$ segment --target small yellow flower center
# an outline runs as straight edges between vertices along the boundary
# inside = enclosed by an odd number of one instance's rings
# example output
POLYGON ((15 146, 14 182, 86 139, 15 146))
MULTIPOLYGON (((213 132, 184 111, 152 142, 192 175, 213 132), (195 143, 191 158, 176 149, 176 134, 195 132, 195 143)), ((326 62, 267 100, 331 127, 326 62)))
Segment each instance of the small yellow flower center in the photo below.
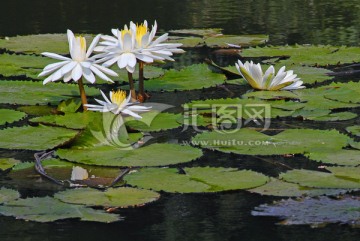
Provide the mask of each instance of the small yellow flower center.
POLYGON ((137 23, 136 30, 136 40, 139 45, 141 45, 142 39, 142 38, 148 31, 147 27, 143 24, 138 25, 137 23))
POLYGON ((126 98, 126 92, 122 90, 117 90, 119 91, 112 91, 111 101, 119 106, 119 105, 123 104, 122 103, 126 98))
POLYGON ((84 37, 81 36, 77 36, 79 37, 76 37, 77 42, 80 42, 80 47, 81 51, 86 52, 86 41, 84 37))

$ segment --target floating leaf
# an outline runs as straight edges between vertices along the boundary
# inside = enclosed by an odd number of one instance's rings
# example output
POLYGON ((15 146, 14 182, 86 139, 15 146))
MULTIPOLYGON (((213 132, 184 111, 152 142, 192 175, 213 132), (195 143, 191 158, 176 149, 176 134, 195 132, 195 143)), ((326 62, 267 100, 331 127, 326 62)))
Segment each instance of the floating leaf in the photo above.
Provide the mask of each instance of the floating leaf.
POLYGON ((257 216, 275 216, 285 220, 279 223, 282 225, 301 225, 306 224, 315 227, 322 227, 326 224, 333 223, 337 223, 355 225, 360 225, 360 209, 359 211, 360 201, 358 198, 347 197, 337 200, 326 197, 320 197, 318 198, 305 198, 301 200, 294 200, 290 199, 286 200, 282 200, 270 205, 266 204, 261 205, 255 208, 255 211, 252 211, 252 215, 257 216))
POLYGON ((38 116, 42 116, 49 115, 53 112, 54 108, 50 106, 46 106, 40 105, 38 106, 22 106, 17 108, 17 110, 24 112, 29 115, 38 116))
POLYGON ((327 115, 314 117, 307 118, 310 120, 319 121, 340 121, 353 119, 357 117, 357 114, 350 112, 338 112, 327 115))
POLYGON ((9 128, 0 130, 0 148, 11 149, 41 150, 51 149, 60 146, 74 138, 79 132, 62 128, 53 127, 49 127, 41 125, 37 127, 28 126, 9 128))
POLYGON ((42 222, 52 222, 58 220, 73 218, 79 218, 83 221, 90 221, 103 222, 107 223, 121 220, 119 216, 114 214, 110 214, 100 210, 96 210, 79 205, 75 205, 64 203, 56 199, 49 197, 33 197, 35 198, 19 199, 14 201, 10 201, 5 204, 7 205, 0 206, 0 214, 7 216, 13 216, 18 219, 22 219, 31 221, 42 222))
POLYGON ((17 164, 21 162, 20 161, 12 158, 0 158, 0 171, 3 171, 11 168, 17 164))
POLYGON ((352 166, 356 166, 360 165, 360 151, 358 150, 351 150, 339 149, 341 150, 322 152, 314 152, 307 154, 307 157, 312 160, 320 162, 325 163, 340 165, 352 166))
MULTIPOLYGON (((51 83, 44 85, 40 82, 22 81, 0 81, 0 103, 9 104, 37 105, 35 104, 45 105, 49 103, 52 104, 58 104, 62 100, 67 99, 72 97, 70 96, 79 96, 79 88, 77 84, 51 83)), ((96 88, 91 88, 85 87, 86 94, 89 96, 98 95, 99 93, 96 88)))
POLYGON ((352 126, 346 127, 346 131, 352 134, 352 135, 359 136, 360 138, 360 125, 356 125, 352 126))
POLYGON ((9 109, 0 109, 0 125, 5 125, 3 124, 9 123, 9 124, 13 122, 18 121, 22 119, 26 116, 26 114, 22 112, 9 109))
POLYGON ((192 35, 195 35, 203 37, 205 36, 209 36, 218 35, 222 33, 222 29, 220 28, 197 28, 195 29, 184 29, 174 30, 170 30, 169 33, 174 34, 192 35))
POLYGON ((247 170, 240 170, 233 168, 196 167, 191 168, 184 168, 185 174, 180 174, 178 170, 173 168, 164 168, 160 169, 150 168, 142 169, 137 172, 129 174, 125 178, 128 184, 142 188, 168 192, 191 193, 228 191, 229 190, 247 189, 263 185, 270 179, 262 174, 247 170))
POLYGON ((330 173, 315 171, 300 169, 302 170, 292 170, 285 173, 280 174, 280 178, 287 182, 296 183, 302 186, 318 188, 335 188, 352 189, 356 189, 360 188, 360 182, 350 180, 346 180, 341 178, 336 177, 334 174, 330 173))
POLYGON ((54 63, 53 59, 46 58, 44 57, 31 55, 1 54, 0 57, 0 74, 7 77, 14 76, 23 77, 25 76, 29 78, 36 79, 41 79, 38 76, 44 67, 49 64, 54 63))
POLYGON ((189 146, 185 146, 174 144, 158 143, 136 149, 128 150, 114 146, 103 146, 90 148, 68 149, 59 149, 56 153, 61 158, 74 162, 92 165, 115 166, 163 166, 189 162, 198 158, 202 155, 202 150, 189 146))
POLYGON ((223 84, 226 79, 225 75, 221 74, 214 73, 209 70, 206 64, 195 64, 197 65, 192 65, 180 70, 174 70, 174 69, 166 71, 164 76, 145 81, 145 86, 146 90, 155 91, 164 90, 168 91, 177 90, 189 90, 206 88, 214 86, 219 84, 223 84))
POLYGON ((286 197, 293 197, 310 196, 333 195, 337 195, 346 193, 349 190, 339 189, 317 188, 303 187, 297 184, 285 182, 275 178, 271 178, 271 181, 262 186, 247 190, 252 193, 257 193, 263 195, 275 196, 286 197))
POLYGON ((204 148, 213 149, 228 153, 231 152, 239 154, 258 155, 272 155, 293 154, 309 152, 327 152, 340 149, 346 146, 349 138, 335 130, 328 131, 326 130, 298 129, 288 129, 274 136, 269 136, 251 129, 242 128, 231 133, 225 133, 216 131, 210 132, 204 132, 197 135, 191 140, 194 145, 199 145, 204 148))
POLYGON ((360 103, 360 86, 358 82, 348 82, 346 83, 333 83, 329 86, 338 90, 327 93, 325 93, 325 98, 338 101, 352 103, 360 103))
POLYGON ((100 118, 101 114, 94 112, 86 112, 82 113, 67 113, 64 115, 56 115, 44 116, 33 118, 29 120, 32 123, 39 123, 44 125, 48 125, 64 127, 72 129, 84 129, 89 123, 93 122, 95 118, 100 118))
POLYGON ((57 110, 58 111, 60 111, 65 113, 67 112, 74 113, 80 108, 82 104, 80 99, 68 99, 63 101, 58 105, 57 110))
POLYGON ((144 114, 142 114, 142 119, 140 120, 130 120, 126 121, 126 126, 127 126, 133 129, 141 131, 158 131, 171 129, 179 127, 181 124, 176 121, 182 116, 180 114, 164 113, 158 113, 148 112, 144 114))
POLYGON ((358 57, 360 53, 360 47, 350 47, 322 46, 318 46, 310 45, 304 46, 296 45, 294 46, 271 46, 251 48, 243 50, 242 55, 244 57, 261 57, 268 56, 269 58, 283 56, 288 56, 289 59, 281 61, 281 64, 286 65, 296 64, 317 65, 315 64, 324 66, 328 65, 332 65, 357 62, 359 58, 358 57))
POLYGON ((21 197, 19 192, 15 190, 9 189, 3 187, 1 188, 0 189, 0 204, 5 203, 9 201, 15 200, 21 197))
POLYGON ((151 191, 125 187, 120 188, 110 188, 104 191, 100 191, 95 189, 88 188, 72 189, 57 193, 54 197, 64 202, 74 204, 82 204, 88 206, 95 206, 114 207, 125 208, 129 207, 142 206, 148 203, 153 202, 159 199, 160 195, 158 193, 151 191))
MULTIPOLYGON (((19 36, 11 37, 7 39, 0 39, 0 46, 9 50, 16 52, 41 54, 43 52, 49 52, 61 54, 69 54, 69 47, 67 38, 67 34, 38 34, 40 35, 35 35, 19 36)), ((93 37, 89 35, 83 35, 86 39, 89 44, 93 37)))
POLYGON ((349 179, 360 182, 360 167, 326 167, 326 169, 330 171, 336 176, 342 178, 349 179))

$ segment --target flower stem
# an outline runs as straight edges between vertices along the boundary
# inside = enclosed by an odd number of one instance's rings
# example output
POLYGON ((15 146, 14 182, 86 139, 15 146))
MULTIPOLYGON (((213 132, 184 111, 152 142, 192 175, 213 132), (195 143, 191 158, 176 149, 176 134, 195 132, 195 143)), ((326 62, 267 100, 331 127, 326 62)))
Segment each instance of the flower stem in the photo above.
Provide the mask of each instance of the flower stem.
POLYGON ((87 111, 87 107, 84 105, 88 103, 87 101, 87 97, 86 96, 84 87, 82 77, 78 80, 78 82, 79 88, 81 100, 82 102, 82 104, 84 111, 87 111))
POLYGON ((140 95, 143 97, 145 97, 144 86, 144 63, 143 61, 139 61, 139 90, 138 88, 139 92, 139 96, 140 95))
POLYGON ((132 73, 128 72, 128 77, 130 90, 131 96, 133 102, 136 101, 136 94, 134 84, 132 73))

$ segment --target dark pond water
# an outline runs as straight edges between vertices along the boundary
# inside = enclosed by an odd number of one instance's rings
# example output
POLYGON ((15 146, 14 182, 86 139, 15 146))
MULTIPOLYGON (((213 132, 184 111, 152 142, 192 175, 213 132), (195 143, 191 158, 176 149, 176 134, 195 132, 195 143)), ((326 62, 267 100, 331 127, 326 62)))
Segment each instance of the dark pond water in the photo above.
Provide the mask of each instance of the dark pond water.
MULTIPOLYGON (((2 10, 0 17, 0 36, 8 36, 41 33, 64 33, 68 27, 75 32, 98 33, 108 33, 112 27, 121 27, 130 20, 139 21, 146 19, 151 23, 156 19, 161 31, 188 28, 223 28, 225 33, 234 34, 270 34, 270 44, 288 44, 301 43, 344 45, 358 45, 360 38, 360 2, 347 0, 340 1, 332 0, 206 0, 193 1, 189 0, 139 0, 135 1, 113 0, 30 0, 2 0, 0 5, 2 10)), ((277 218, 252 217, 250 213, 253 208, 263 203, 272 201, 275 199, 242 192, 232 192, 222 194, 188 195, 164 194, 158 202, 142 208, 120 211, 126 221, 110 224, 89 223, 74 221, 66 221, 44 224, 22 221, 0 216, 0 241, 49 240, 69 241, 74 240, 132 240, 149 240, 153 241, 172 240, 207 240, 211 241, 234 240, 259 241, 278 240, 299 240, 330 241, 335 240, 350 241, 359 240, 360 230, 346 226, 332 225, 318 229, 313 229, 307 226, 276 226, 277 218)), ((282 170, 279 167, 250 158, 239 156, 235 158, 217 153, 206 152, 205 157, 195 165, 207 165, 211 162, 221 162, 222 166, 249 168, 273 175, 282 170), (254 165, 255 160, 260 163, 254 165)), ((176 105, 189 100, 189 96, 180 94, 175 98, 166 94, 160 94, 152 100, 176 105)), ((192 96, 217 95, 225 95, 215 89, 205 93, 194 92, 192 96)), ((15 153, 32 159, 31 153, 15 153)), ((4 151, 0 151, 0 157, 12 155, 4 151)), ((311 165, 305 160, 300 160, 301 166, 311 165)), ((314 125, 318 128, 328 128, 317 124, 308 123, 309 126, 314 125)), ((281 126, 287 122, 273 123, 281 126)), ((31 195, 28 190, 23 190, 27 195, 31 195)), ((352 120, 353 125, 360 120, 352 120)), ((169 138, 165 136, 158 140, 169 138)))

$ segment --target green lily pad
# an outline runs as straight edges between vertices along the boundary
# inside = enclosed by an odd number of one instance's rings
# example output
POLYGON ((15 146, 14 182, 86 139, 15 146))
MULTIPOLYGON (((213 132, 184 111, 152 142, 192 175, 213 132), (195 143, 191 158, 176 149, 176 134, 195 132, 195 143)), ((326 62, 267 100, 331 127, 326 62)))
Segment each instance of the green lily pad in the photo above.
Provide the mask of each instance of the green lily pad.
POLYGON ((107 223, 119 221, 121 219, 119 215, 111 214, 107 213, 101 210, 96 210, 80 205, 75 205, 64 203, 54 198, 48 197, 33 197, 35 198, 20 199, 13 201, 8 202, 4 205, 0 206, 0 214, 7 216, 13 216, 17 218, 17 219, 21 219, 38 222, 52 222, 58 220, 73 218, 79 218, 83 221, 90 221, 103 222, 107 223))
POLYGON ((359 136, 360 136, 360 125, 356 125, 352 126, 346 127, 346 131, 352 134, 352 135, 359 136))
POLYGON ((339 189, 319 188, 315 188, 303 187, 297 184, 285 182, 281 180, 275 178, 271 178, 271 181, 262 186, 247 190, 252 193, 257 193, 263 195, 271 196, 288 197, 314 196, 329 195, 337 195, 346 193, 349 190, 339 189))
POLYGON ((11 168, 17 164, 21 162, 20 161, 12 158, 0 158, 0 171, 3 171, 11 168))
MULTIPOLYGON (((161 68, 153 66, 149 64, 144 64, 144 78, 145 80, 148 79, 158 78, 164 75, 165 74, 165 70, 161 68)), ((115 81, 123 81, 128 82, 128 73, 126 69, 119 69, 117 65, 114 65, 114 66, 110 68, 115 71, 118 75, 118 77, 113 77, 112 79, 115 81)), ((133 73, 133 77, 136 81, 138 79, 139 75, 139 68, 137 64, 133 73)))
POLYGON ((38 76, 44 67, 47 65, 56 62, 52 59, 46 58, 40 56, 28 55, 4 54, 0 54, 0 75, 7 77, 14 76, 23 77, 25 76, 29 78, 36 79, 41 79, 38 76))
POLYGON ((9 201, 15 200, 19 198, 20 198, 20 193, 17 191, 12 189, 8 189, 3 187, 1 188, 0 189, 0 204, 5 203, 9 201))
MULTIPOLYGON (((67 38, 67 34, 40 34, 38 35, 31 35, 10 37, 7 39, 0 39, 0 46, 14 52, 31 53, 41 54, 43 52, 49 52, 61 54, 69 54, 69 47, 67 38)), ((83 35, 86 39, 88 44, 86 45, 90 45, 92 38, 90 35, 83 35)))
POLYGON ((124 178, 127 183, 133 186, 160 191, 170 192, 187 193, 216 192, 243 189, 247 189, 263 185, 270 179, 262 174, 247 170, 240 170, 233 168, 198 167, 194 167, 192 168, 184 168, 185 174, 179 174, 179 170, 172 168, 164 168, 160 169, 150 168, 142 169, 134 173, 129 174, 124 178))
POLYGON ((0 148, 10 149, 41 150, 45 150, 54 148, 60 146, 73 139, 78 133, 77 131, 61 128, 53 127, 49 127, 41 125, 37 127, 28 126, 9 128, 0 130, 0 148))
POLYGON ((33 118, 28 121, 31 123, 39 123, 45 125, 64 127, 72 129, 83 129, 87 127, 90 122, 93 122, 95 118, 100 118, 101 114, 96 112, 91 112, 87 111, 89 112, 79 113, 67 113, 64 115, 56 115, 44 116, 33 118))
POLYGON ((0 109, 0 125, 5 125, 3 124, 9 123, 9 124, 13 122, 18 121, 24 118, 27 115, 23 112, 17 111, 9 109, 0 109))
POLYGON ((353 119, 357 117, 357 114, 350 112, 339 112, 335 113, 329 114, 328 115, 312 117, 308 118, 309 120, 320 121, 340 121, 353 119))
POLYGON ((278 223, 282 225, 310 225, 313 227, 322 227, 327 224, 332 223, 336 223, 354 225, 360 225, 360 211, 358 207, 360 206, 360 200, 352 197, 346 197, 338 200, 326 197, 319 197, 317 198, 305 198, 301 200, 294 200, 290 199, 286 200, 282 200, 269 205, 265 204, 255 208, 255 211, 252 211, 252 215, 257 216, 275 216, 285 220, 278 223))
POLYGON ((330 84, 331 87, 336 89, 339 91, 333 91, 325 94, 325 98, 338 101, 350 103, 360 103, 360 86, 358 82, 349 82, 345 83, 334 83, 330 84))
POLYGON ((340 165, 352 166, 356 166, 360 165, 360 151, 358 150, 350 150, 340 149, 340 150, 324 152, 314 152, 307 154, 307 157, 312 160, 320 162, 325 163, 340 165))
POLYGON ((179 127, 181 124, 177 122, 177 121, 181 115, 180 114, 164 113, 166 112, 161 113, 152 111, 153 112, 149 112, 142 114, 142 119, 138 120, 127 120, 125 125, 133 129, 141 131, 158 131, 171 129, 179 127))
MULTIPOLYGON (((74 96, 79 96, 79 88, 77 84, 51 83, 44 85, 40 82, 24 81, 0 81, 0 103, 9 104, 34 105, 38 104, 42 105, 53 104, 58 104, 61 100, 68 99, 74 96)), ((97 89, 93 88, 85 87, 86 95, 91 96, 98 95, 99 93, 97 89)))
POLYGON ((114 207, 125 208, 138 206, 142 206, 148 203, 154 202, 160 198, 160 196, 158 193, 148 190, 134 189, 136 188, 121 187, 123 188, 110 188, 105 191, 101 191, 94 189, 88 188, 74 189, 68 190, 55 194, 55 198, 56 198, 63 202, 74 204, 82 204, 88 206, 95 206, 114 207))
POLYGON ((336 176, 341 178, 353 180, 359 182, 360 182, 360 167, 326 167, 326 169, 330 171, 336 176))
POLYGON ((310 152, 328 152, 341 149, 341 148, 346 146, 349 139, 346 135, 341 134, 335 130, 330 130, 294 129, 288 129, 274 136, 269 136, 251 129, 242 128, 232 133, 227 133, 225 136, 224 133, 214 131, 212 132, 204 132, 197 135, 192 139, 192 143, 208 149, 214 149, 222 152, 252 155, 272 155, 295 154, 310 152))
POLYGON ((69 112, 71 113, 75 113, 80 108, 82 104, 80 99, 68 99, 61 102, 60 103, 57 108, 57 111, 60 111, 65 113, 69 112))
POLYGON ((202 156, 202 150, 189 146, 185 146, 174 144, 159 143, 131 150, 126 150, 113 146, 102 146, 90 148, 84 148, 60 149, 55 152, 61 158, 74 162, 92 165, 111 166, 163 166, 189 162, 202 156))
POLYGON ((338 178, 338 177, 331 173, 307 170, 302 169, 300 170, 292 170, 285 173, 282 173, 278 176, 284 181, 292 183, 296 183, 302 186, 317 188, 327 188, 356 189, 360 188, 360 182, 350 180, 346 180, 342 178, 338 178))
POLYGON ((36 106, 21 106, 16 109, 23 112, 24 112, 29 115, 38 116, 43 116, 50 115, 54 110, 54 108, 50 106, 38 105, 34 105, 36 106))
POLYGON ((151 91, 156 91, 163 90, 167 91, 180 90, 189 90, 206 88, 214 86, 219 84, 223 84, 226 79, 225 75, 221 74, 214 73, 208 68, 206 64, 196 64, 183 68, 185 69, 177 70, 172 69, 165 72, 164 76, 157 78, 151 79, 145 82, 145 89, 151 91))
POLYGON ((281 61, 281 64, 286 65, 296 64, 315 65, 322 65, 320 66, 332 65, 357 62, 360 51, 360 47, 352 47, 320 46, 313 46, 315 45, 305 46, 296 45, 294 46, 271 46, 251 48, 243 50, 242 55, 244 57, 262 57, 267 56, 270 58, 282 56, 288 56, 289 59, 281 61))
POLYGON ((192 35, 195 35, 203 37, 208 36, 218 35, 222 33, 222 29, 220 28, 198 28, 194 29, 184 29, 174 30, 170 30, 169 33, 174 34, 192 35))

